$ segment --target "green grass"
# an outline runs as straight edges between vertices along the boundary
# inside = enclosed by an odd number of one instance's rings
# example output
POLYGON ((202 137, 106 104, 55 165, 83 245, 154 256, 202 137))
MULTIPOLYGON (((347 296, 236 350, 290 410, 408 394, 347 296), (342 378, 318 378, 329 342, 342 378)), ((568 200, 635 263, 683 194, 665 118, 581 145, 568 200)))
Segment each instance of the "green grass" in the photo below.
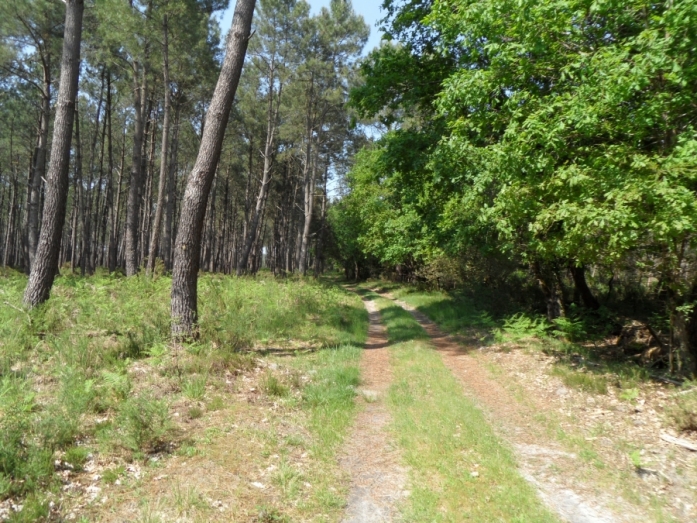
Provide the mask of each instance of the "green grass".
MULTIPOLYGON (((151 278, 100 274, 86 278, 70 275, 58 276, 49 302, 27 313, 21 305, 26 276, 10 270, 0 274, 0 499, 25 500, 26 516, 45 509, 46 494, 60 490, 53 464, 57 456, 66 455, 78 468, 85 459, 83 444, 103 454, 127 453, 128 458, 146 458, 148 453, 166 448, 173 435, 170 403, 177 388, 190 400, 208 400, 206 409, 196 405, 189 412, 192 419, 224 407, 222 397, 206 397, 206 388, 228 377, 253 370, 257 358, 276 348, 297 356, 291 365, 314 371, 314 379, 306 388, 307 401, 297 404, 309 413, 311 427, 318 435, 317 451, 332 457, 354 413, 352 382, 357 382, 358 348, 365 339, 367 317, 358 297, 332 283, 305 279, 274 280, 269 274, 247 279, 205 274, 199 280, 200 340, 183 351, 170 350, 170 277, 151 278), (250 349, 262 349, 251 356, 246 352, 250 349), (96 417, 108 419, 96 424, 96 417)), ((274 390, 278 393, 294 384, 283 382, 274 390)))
POLYGON ((554 376, 560 377, 563 383, 570 388, 576 388, 590 393, 599 394, 608 394, 608 380, 606 376, 599 374, 595 374, 591 372, 582 372, 579 370, 571 369, 564 365, 560 364, 554 366, 551 373, 554 376))
POLYGON ((393 431, 402 449, 411 474, 411 494, 403 508, 405 520, 419 522, 423 521, 454 522, 461 521, 514 522, 558 522, 542 504, 535 491, 519 474, 511 450, 496 437, 481 411, 464 395, 460 385, 445 366, 440 356, 425 339, 426 335, 410 314, 387 300, 377 298, 377 303, 383 315, 390 341, 396 343, 390 347, 394 377, 388 400, 393 419, 393 431), (407 341, 406 332, 415 333, 416 341, 407 341))

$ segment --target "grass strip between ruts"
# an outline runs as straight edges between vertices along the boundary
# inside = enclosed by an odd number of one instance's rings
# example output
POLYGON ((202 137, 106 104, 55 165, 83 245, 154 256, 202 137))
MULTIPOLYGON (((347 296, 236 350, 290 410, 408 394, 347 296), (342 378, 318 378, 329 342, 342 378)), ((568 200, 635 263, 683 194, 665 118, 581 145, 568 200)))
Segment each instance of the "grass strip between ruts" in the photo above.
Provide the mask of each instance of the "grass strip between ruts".
POLYGON ((497 438, 481 411, 463 393, 462 389, 428 341, 425 333, 407 311, 391 302, 371 293, 377 304, 387 327, 394 375, 394 381, 389 394, 388 404, 393 417, 393 429, 411 474, 411 494, 403 509, 406 521, 430 521, 531 522, 538 523, 559 521, 544 506, 534 489, 519 474, 511 450, 497 438))

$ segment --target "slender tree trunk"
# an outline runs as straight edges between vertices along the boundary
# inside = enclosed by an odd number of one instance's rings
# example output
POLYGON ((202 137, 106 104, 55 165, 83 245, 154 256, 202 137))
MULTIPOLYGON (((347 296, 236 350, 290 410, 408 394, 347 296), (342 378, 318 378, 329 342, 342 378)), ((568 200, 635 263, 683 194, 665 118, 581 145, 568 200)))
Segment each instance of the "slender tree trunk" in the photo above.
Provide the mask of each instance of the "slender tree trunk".
POLYGON ((108 146, 107 150, 108 162, 108 179, 102 218, 102 234, 101 241, 102 245, 101 260, 101 264, 108 267, 111 271, 110 257, 111 249, 111 238, 107 239, 107 230, 110 230, 110 220, 113 216, 114 192, 113 174, 114 175, 112 120, 112 110, 111 77, 110 72, 107 68, 107 87, 106 116, 105 120, 107 132, 108 146))
POLYGON ((313 160, 309 175, 309 179, 306 175, 304 191, 304 219, 302 231, 301 246, 298 267, 299 274, 305 275, 307 271, 307 264, 310 230, 312 218, 314 203, 315 179, 316 161, 313 160))
POLYGON ((130 182, 127 202, 126 223, 126 244, 125 248, 126 270, 127 276, 134 276, 138 270, 138 249, 139 223, 142 183, 143 153, 143 143, 145 123, 147 97, 146 88, 146 72, 144 67, 142 73, 142 81, 139 85, 139 73, 141 68, 135 63, 133 72, 134 78, 134 98, 135 118, 133 142, 132 163, 130 177, 130 182))
POLYGON ((109 271, 114 272, 119 264, 118 261, 119 257, 118 234, 121 209, 122 179, 125 166, 125 132, 124 132, 121 150, 121 157, 118 180, 116 188, 116 201, 113 209, 110 234, 109 251, 109 271))
POLYGON ((47 175, 46 193, 41 230, 34 263, 24 297, 25 304, 33 307, 47 300, 58 269, 58 259, 60 252, 60 244, 67 203, 68 177, 73 122, 78 86, 84 0, 66 0, 66 17, 62 57, 60 85, 57 104, 50 163, 47 175))
POLYGON ((157 122, 158 111, 155 105, 154 96, 154 92, 148 107, 148 113, 150 116, 148 120, 148 125, 149 133, 146 129, 146 134, 149 138, 149 151, 147 157, 143 159, 146 163, 144 168, 145 176, 145 195, 142 201, 141 210, 139 252, 139 266, 143 266, 146 262, 145 258, 149 251, 150 230, 152 210, 152 196, 154 179, 155 149, 156 144, 157 122))
POLYGON ((321 210, 320 217, 320 228, 317 237, 315 252, 315 259, 314 268, 315 276, 318 277, 323 270, 322 263, 322 252, 325 233, 326 223, 327 193, 327 189, 328 167, 325 170, 323 181, 323 189, 321 210))
POLYGON ((227 50, 221 71, 207 115, 198 157, 188 180, 182 206, 180 222, 175 245, 174 266, 172 282, 172 333, 175 338, 189 337, 196 334, 195 330, 197 321, 197 280, 200 260, 201 234, 208 195, 218 162, 231 107, 239 81, 250 36, 255 0, 238 0, 236 6, 231 29, 228 36, 227 50))
POLYGON ((180 105, 177 103, 175 110, 174 125, 171 149, 171 154, 167 179, 166 198, 165 221, 162 244, 163 257, 167 270, 172 270, 172 247, 173 225, 175 213, 176 196, 175 191, 175 178, 177 166, 177 161, 179 134, 180 110, 180 105))
POLYGON ((167 161, 168 157, 170 114, 171 107, 169 77, 168 44, 168 36, 167 15, 165 15, 163 21, 163 71, 164 93, 164 107, 163 126, 159 177, 158 184, 158 197, 156 207, 156 211, 150 243, 150 248, 148 257, 147 274, 152 274, 155 266, 155 259, 160 239, 162 217, 168 170, 167 161))
POLYGON ((45 178, 46 160, 46 153, 50 121, 51 78, 50 73, 50 65, 46 65, 43 70, 42 106, 39 138, 35 153, 31 179, 28 218, 28 229, 27 233, 29 262, 29 271, 33 265, 39 237, 39 226, 41 191, 41 182, 45 178))
POLYGON ((247 267, 248 261, 252 246, 257 238, 262 207, 268 194, 268 186, 270 182, 274 153, 273 148, 274 146, 280 99, 282 92, 282 85, 279 89, 278 100, 274 109, 274 97, 275 63, 272 57, 269 70, 268 81, 269 88, 267 104, 267 132, 264 151, 264 160, 262 180, 256 202, 256 205, 251 218, 241 257, 238 261, 237 274, 239 277, 247 267))
POLYGON ((3 266, 6 267, 11 263, 10 254, 11 256, 12 247, 11 247, 14 234, 14 224, 16 211, 17 191, 16 177, 13 181, 11 188, 11 193, 10 206, 7 230, 6 231, 5 244, 3 256, 3 266))

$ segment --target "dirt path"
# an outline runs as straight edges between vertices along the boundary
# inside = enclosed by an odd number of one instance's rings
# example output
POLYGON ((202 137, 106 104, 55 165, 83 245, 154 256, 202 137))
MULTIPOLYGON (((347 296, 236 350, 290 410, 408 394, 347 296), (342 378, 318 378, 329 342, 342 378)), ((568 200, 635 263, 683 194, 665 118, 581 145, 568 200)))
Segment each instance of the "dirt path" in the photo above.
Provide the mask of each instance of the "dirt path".
POLYGON ((381 294, 411 313, 430 336, 433 344, 441 355, 445 364, 461 382, 466 393, 481 406, 499 432, 514 448, 523 476, 536 487, 545 503, 565 521, 572 523, 625 523, 646 521, 646 516, 636 513, 635 509, 615 495, 610 495, 602 488, 587 481, 582 472, 583 468, 577 456, 565 451, 554 441, 544 434, 544 429, 534 422, 537 407, 520 404, 501 383, 489 377, 489 371, 456 340, 446 334, 423 314, 404 302, 392 298, 388 293, 381 294))
POLYGON ((348 437, 341 464, 351 477, 351 487, 346 514, 342 523, 378 523, 394 521, 397 515, 397 504, 405 495, 406 471, 400 464, 400 456, 388 433, 390 415, 384 403, 392 378, 388 350, 388 341, 385 329, 381 322, 380 315, 372 301, 364 299, 370 322, 368 337, 361 360, 361 373, 363 384, 360 392, 365 402, 365 407, 356 418, 354 427, 348 437))

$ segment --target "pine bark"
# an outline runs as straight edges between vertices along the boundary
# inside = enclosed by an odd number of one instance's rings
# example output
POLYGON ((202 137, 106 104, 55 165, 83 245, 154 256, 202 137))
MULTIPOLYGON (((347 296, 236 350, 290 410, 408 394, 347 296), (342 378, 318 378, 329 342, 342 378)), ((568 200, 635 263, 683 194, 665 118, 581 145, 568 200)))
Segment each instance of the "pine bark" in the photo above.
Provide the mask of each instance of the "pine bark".
POLYGON ((188 180, 182 205, 180 222, 175 245, 171 308, 172 314, 172 333, 175 338, 187 338, 196 335, 197 313, 197 282, 201 250, 201 235, 208 196, 213 178, 219 161, 222 144, 232 104, 241 74, 250 35, 251 26, 256 0, 238 0, 236 6, 231 29, 228 38, 226 55, 210 106, 206 115, 206 121, 197 160, 188 180))
POLYGON ((84 9, 84 0, 65 0, 66 6, 65 33, 62 54, 60 85, 56 109, 51 155, 47 178, 43 217, 36 255, 24 297, 26 306, 33 307, 47 300, 58 269, 58 259, 60 252, 60 245, 67 204, 68 178, 73 123, 78 86, 80 63, 80 48, 82 32, 82 21, 84 9))

